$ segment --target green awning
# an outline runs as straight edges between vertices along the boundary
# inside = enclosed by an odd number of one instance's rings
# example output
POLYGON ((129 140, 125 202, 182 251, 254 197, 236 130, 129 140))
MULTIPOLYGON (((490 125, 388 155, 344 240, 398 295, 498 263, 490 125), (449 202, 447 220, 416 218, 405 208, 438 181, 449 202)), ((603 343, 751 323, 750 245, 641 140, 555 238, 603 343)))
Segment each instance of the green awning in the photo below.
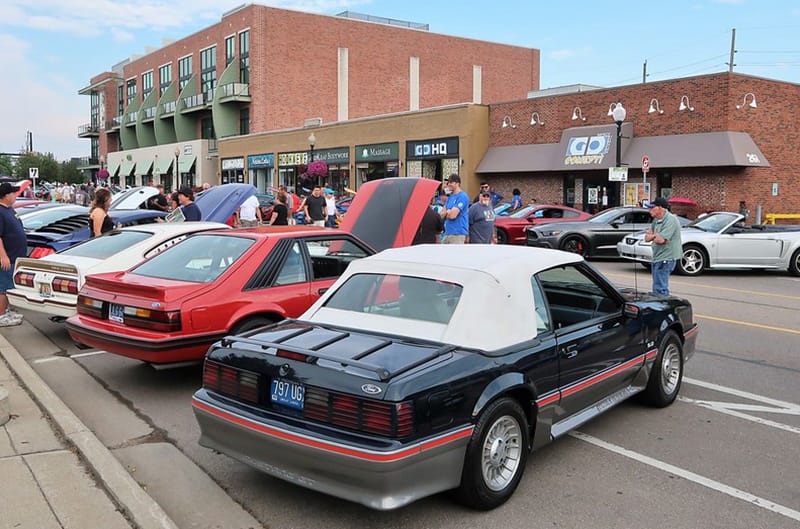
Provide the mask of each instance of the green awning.
POLYGON ((119 176, 123 177, 124 176, 130 176, 133 171, 135 167, 135 162, 128 160, 123 160, 120 166, 119 176))
POLYGON ((135 175, 147 175, 150 171, 153 164, 153 160, 142 160, 138 162, 137 161, 135 175))
POLYGON ((120 163, 118 162, 111 162, 107 168, 111 177, 115 177, 117 172, 120 168, 120 163))
POLYGON ((160 158, 156 160, 155 166, 153 170, 154 174, 166 174, 170 172, 174 159, 171 157, 167 158, 160 158))
POLYGON ((196 155, 181 155, 179 159, 179 169, 180 173, 187 173, 191 171, 191 169, 195 162, 196 155))

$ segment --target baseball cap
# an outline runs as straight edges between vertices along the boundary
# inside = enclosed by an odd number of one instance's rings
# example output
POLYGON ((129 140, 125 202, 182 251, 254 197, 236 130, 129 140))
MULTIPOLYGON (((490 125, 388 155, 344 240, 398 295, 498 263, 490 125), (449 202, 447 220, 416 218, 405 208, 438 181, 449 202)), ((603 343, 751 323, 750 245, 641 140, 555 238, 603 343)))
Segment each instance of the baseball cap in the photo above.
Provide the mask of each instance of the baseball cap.
POLYGON ((325 194, 334 194, 333 190, 329 188, 326 188, 325 190, 325 194))
POLYGON ((11 193, 17 193, 20 189, 8 182, 4 182, 0 184, 0 197, 3 197, 11 193))
POLYGON ((666 199, 662 197, 657 197, 652 201, 647 204, 648 209, 649 208, 660 207, 667 209, 668 209, 669 205, 666 199))
POLYGON ((447 178, 447 182, 460 183, 461 183, 461 181, 460 177, 456 174, 452 174, 447 178))
POLYGON ((178 193, 183 195, 190 199, 193 199, 193 192, 191 188, 191 187, 184 185, 179 188, 178 193))

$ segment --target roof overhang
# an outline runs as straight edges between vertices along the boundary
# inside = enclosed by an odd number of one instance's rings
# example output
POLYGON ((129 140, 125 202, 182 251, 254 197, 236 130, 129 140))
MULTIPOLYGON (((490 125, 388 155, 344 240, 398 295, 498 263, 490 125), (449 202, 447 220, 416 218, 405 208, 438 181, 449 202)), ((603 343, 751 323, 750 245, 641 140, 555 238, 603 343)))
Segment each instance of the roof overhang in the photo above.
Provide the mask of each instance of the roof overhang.
POLYGON ((109 77, 83 88, 78 91, 78 95, 89 95, 93 92, 100 88, 107 83, 112 82, 121 82, 123 79, 120 77, 114 76, 116 77, 109 77))

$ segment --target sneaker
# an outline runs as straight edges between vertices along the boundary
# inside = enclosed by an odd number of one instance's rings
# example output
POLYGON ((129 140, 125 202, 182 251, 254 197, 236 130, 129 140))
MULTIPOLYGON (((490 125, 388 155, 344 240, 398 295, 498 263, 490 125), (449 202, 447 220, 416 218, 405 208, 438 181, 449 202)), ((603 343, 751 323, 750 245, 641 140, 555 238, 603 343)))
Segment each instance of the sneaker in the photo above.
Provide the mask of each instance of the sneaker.
POLYGON ((22 315, 7 312, 0 317, 0 327, 4 327, 20 325, 23 319, 22 315))

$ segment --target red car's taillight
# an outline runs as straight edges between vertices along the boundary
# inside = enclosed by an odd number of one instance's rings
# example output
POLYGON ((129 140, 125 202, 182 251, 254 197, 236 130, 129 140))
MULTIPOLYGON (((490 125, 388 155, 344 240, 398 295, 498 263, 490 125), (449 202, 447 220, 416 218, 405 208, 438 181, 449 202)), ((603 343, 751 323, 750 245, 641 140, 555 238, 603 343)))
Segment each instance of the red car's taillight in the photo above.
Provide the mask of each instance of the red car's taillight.
POLYGON ((34 274, 26 272, 18 272, 14 277, 14 283, 21 286, 32 287, 34 286, 34 274))
POLYGON ((129 326, 136 327, 165 332, 175 332, 181 330, 181 322, 180 311, 160 311, 127 306, 123 308, 124 319, 124 323, 129 326))
POLYGON ((212 390, 222 394, 231 396, 249 402, 258 403, 258 394, 259 374, 238 369, 211 361, 206 361, 204 365, 203 380, 203 388, 212 390))
POLYGON ((80 314, 90 316, 97 318, 102 318, 103 302, 99 300, 80 295, 79 294, 77 301, 77 313, 80 314))
POLYGON ((78 281, 75 279, 64 278, 60 277, 53 278, 52 286, 55 291, 63 292, 71 294, 78 294, 78 281))
POLYGON ((41 258, 55 253, 54 249, 47 247, 35 247, 29 256, 31 258, 41 258))

